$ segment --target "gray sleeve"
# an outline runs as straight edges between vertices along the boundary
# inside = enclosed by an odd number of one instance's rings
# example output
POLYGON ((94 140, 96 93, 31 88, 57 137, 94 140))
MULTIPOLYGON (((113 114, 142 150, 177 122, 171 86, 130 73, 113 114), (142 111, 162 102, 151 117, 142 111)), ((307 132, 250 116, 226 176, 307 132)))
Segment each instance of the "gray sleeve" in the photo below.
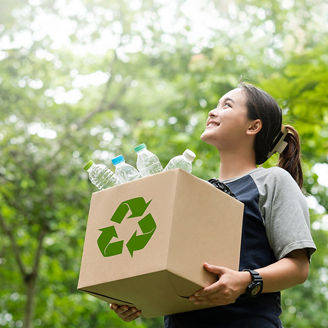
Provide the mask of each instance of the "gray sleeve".
POLYGON ((288 172, 278 167, 274 167, 266 170, 267 174, 263 177, 259 179, 262 183, 260 194, 259 204, 263 217, 267 235, 270 245, 273 250, 275 255, 278 260, 284 257, 293 250, 306 248, 310 257, 316 248, 311 236, 310 227, 309 211, 306 200, 300 189, 294 180, 288 172))

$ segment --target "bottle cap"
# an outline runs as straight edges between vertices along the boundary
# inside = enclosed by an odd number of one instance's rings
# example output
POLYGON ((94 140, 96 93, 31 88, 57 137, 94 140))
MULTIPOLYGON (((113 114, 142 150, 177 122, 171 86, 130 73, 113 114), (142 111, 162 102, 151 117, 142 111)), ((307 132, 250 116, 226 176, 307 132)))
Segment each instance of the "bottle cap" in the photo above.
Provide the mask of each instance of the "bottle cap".
POLYGON ((183 154, 191 163, 195 158, 196 157, 195 153, 190 150, 191 149, 186 149, 183 154))
POLYGON ((147 148, 145 144, 143 143, 139 145, 134 148, 135 151, 137 152, 143 149, 147 148))
POLYGON ((94 161, 90 160, 85 164, 84 169, 85 170, 87 171, 91 166, 92 166, 93 162, 94 161))
POLYGON ((112 159, 112 164, 115 165, 116 165, 124 161, 124 159, 123 155, 120 155, 112 159))

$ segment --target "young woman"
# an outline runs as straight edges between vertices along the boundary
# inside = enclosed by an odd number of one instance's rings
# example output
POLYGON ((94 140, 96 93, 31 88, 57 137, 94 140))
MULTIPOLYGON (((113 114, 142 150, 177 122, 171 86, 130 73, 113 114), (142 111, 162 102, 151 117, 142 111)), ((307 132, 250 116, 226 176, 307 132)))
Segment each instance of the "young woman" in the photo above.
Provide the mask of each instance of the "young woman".
MULTIPOLYGON (((239 272, 227 268, 205 263, 203 268, 218 275, 218 280, 213 284, 197 292, 189 298, 191 302, 213 306, 207 309, 165 316, 165 328, 209 327, 214 328, 265 328, 282 327, 279 317, 281 313, 280 298, 280 291, 304 282, 307 278, 309 269, 309 259, 315 248, 310 232, 308 207, 301 190, 303 180, 300 159, 300 142, 296 130, 290 126, 282 126, 282 115, 281 110, 273 98, 265 92, 251 85, 243 84, 238 88, 230 91, 221 98, 216 108, 210 111, 205 130, 201 136, 203 141, 217 148, 220 154, 220 166, 219 177, 245 206, 244 213, 239 272), (265 162, 276 151, 280 153, 279 166, 266 169, 255 166, 265 162)), ((111 308, 125 321, 132 321, 142 313, 134 308, 112 304, 111 308)))

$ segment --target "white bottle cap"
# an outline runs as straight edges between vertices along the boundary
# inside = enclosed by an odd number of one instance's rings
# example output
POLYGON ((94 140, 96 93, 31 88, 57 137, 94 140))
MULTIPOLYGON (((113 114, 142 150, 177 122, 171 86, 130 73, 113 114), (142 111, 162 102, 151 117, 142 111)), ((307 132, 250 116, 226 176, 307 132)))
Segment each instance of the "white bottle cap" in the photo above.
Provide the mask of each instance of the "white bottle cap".
POLYGON ((188 161, 192 162, 195 158, 196 157, 195 153, 190 150, 191 149, 186 149, 183 154, 186 158, 188 161))

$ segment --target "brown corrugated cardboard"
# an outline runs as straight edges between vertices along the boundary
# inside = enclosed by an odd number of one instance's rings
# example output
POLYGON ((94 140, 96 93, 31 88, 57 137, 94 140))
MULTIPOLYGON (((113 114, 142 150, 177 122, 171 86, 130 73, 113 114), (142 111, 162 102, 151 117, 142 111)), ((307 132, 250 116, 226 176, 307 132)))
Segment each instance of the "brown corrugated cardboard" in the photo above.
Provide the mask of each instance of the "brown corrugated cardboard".
POLYGON ((243 204, 206 182, 179 169, 158 174, 94 193, 92 195, 82 258, 78 288, 110 303, 133 305, 140 309, 144 317, 152 317, 204 308, 204 306, 195 305, 186 298, 196 291, 213 283, 217 277, 203 269, 204 262, 238 270, 243 212, 243 204))

